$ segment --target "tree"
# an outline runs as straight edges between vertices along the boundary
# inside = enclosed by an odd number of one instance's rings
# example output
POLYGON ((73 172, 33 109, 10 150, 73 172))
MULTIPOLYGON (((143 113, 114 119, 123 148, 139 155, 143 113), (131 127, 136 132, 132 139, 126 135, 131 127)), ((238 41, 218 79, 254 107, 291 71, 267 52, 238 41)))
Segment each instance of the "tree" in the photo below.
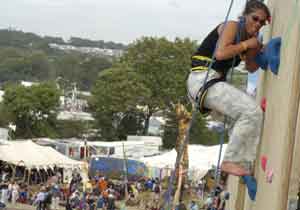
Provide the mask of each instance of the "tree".
POLYGON ((121 67, 115 67, 104 71, 100 73, 98 78, 92 91, 93 96, 90 101, 91 108, 94 112, 94 117, 97 119, 100 129, 102 139, 120 140, 129 134, 135 134, 139 132, 141 121, 144 121, 142 113, 145 105, 145 101, 148 101, 150 96, 150 90, 145 87, 140 76, 130 68, 125 66, 121 67), (131 122, 131 125, 127 124, 131 122))
POLYGON ((62 120, 57 120, 56 124, 55 125, 55 130, 58 138, 74 138, 74 137, 78 138, 82 138, 84 133, 87 132, 86 125, 87 123, 84 121, 63 120, 62 120))
POLYGON ((56 75, 62 78, 70 83, 76 83, 80 90, 90 90, 96 79, 98 74, 103 70, 111 67, 112 65, 110 61, 106 58, 102 58, 91 56, 85 56, 74 52, 62 56, 58 58, 55 64, 57 70, 56 75))
POLYGON ((69 53, 71 54, 66 54, 57 59, 56 64, 55 62, 56 73, 57 77, 61 77, 65 80, 69 81, 71 85, 71 83, 77 82, 78 75, 82 70, 80 66, 80 62, 83 60, 83 56, 77 53, 69 53))
MULTIPOLYGON (((164 38, 157 38, 145 37, 128 46, 128 50, 121 58, 119 63, 115 63, 113 68, 101 76, 98 80, 93 95, 98 101, 93 105, 95 110, 99 113, 95 118, 102 119, 102 124, 106 123, 107 128, 101 132, 107 132, 111 129, 112 125, 120 125, 112 122, 112 118, 120 123, 122 118, 130 110, 130 114, 140 114, 142 111, 145 120, 143 134, 147 133, 150 117, 158 111, 163 111, 167 120, 165 133, 163 137, 164 144, 167 148, 174 146, 177 134, 178 124, 175 112, 176 104, 181 103, 191 111, 186 95, 186 78, 189 72, 190 62, 190 58, 196 46, 194 42, 187 39, 176 39, 172 42, 164 38), (138 80, 147 91, 147 96, 142 96, 144 91, 134 91, 127 88, 119 87, 121 83, 125 84, 134 78, 138 78, 138 80), (142 105, 143 109, 133 112, 128 107, 141 107, 142 105), (124 99, 131 97, 130 103, 124 99), (107 110, 99 111, 104 108, 104 103, 107 110), (131 76, 127 75, 129 70, 131 76), (105 77, 109 74, 109 78, 105 77), (141 96, 143 100, 140 100, 141 96)), ((215 142, 215 138, 213 134, 207 130, 205 119, 199 115, 192 129, 192 134, 191 143, 204 143, 215 142)), ((117 133, 114 129, 110 133, 117 133)))
POLYGON ((32 80, 39 81, 43 81, 51 79, 54 79, 50 77, 52 69, 47 56, 44 52, 40 51, 35 51, 35 52, 31 54, 26 58, 27 69, 29 76, 30 74, 32 78, 35 78, 32 80))
POLYGON ((81 70, 78 74, 77 83, 81 89, 86 90, 90 90, 92 86, 95 82, 97 78, 97 75, 102 71, 111 67, 112 67, 112 63, 106 58, 98 57, 91 56, 93 57, 88 57, 83 60, 80 64, 82 71, 81 70))
POLYGON ((50 137, 55 135, 55 130, 54 132, 57 111, 59 104, 59 99, 60 93, 56 86, 52 84, 47 83, 43 83, 39 85, 34 85, 30 87, 26 87, 19 85, 11 86, 6 89, 3 99, 3 103, 5 110, 8 114, 9 121, 16 125, 16 137, 27 138, 35 137, 50 136, 50 137))
POLYGON ((1 115, 0 120, 0 127, 7 127, 9 124, 8 115, 5 109, 5 107, 3 103, 1 101, 0 106, 0 117, 1 115))
MULTIPOLYGON (((173 43, 164 38, 158 38, 144 37, 129 46, 127 51, 121 58, 120 63, 116 69, 112 70, 109 78, 104 77, 97 81, 95 95, 103 94, 97 97, 97 102, 94 107, 98 114, 97 119, 102 118, 108 129, 102 130, 102 133, 113 130, 113 124, 117 129, 119 125, 115 122, 121 122, 121 119, 131 108, 143 105, 143 112, 145 117, 144 130, 143 134, 147 134, 150 118, 155 112, 160 111, 174 113, 176 122, 172 124, 166 134, 169 138, 164 140, 165 145, 169 147, 174 146, 170 141, 173 132, 177 135, 173 140, 176 144, 176 149, 179 155, 180 149, 184 142, 185 133, 192 114, 187 109, 189 105, 186 94, 186 78, 189 72, 190 64, 190 58, 195 47, 195 43, 188 39, 182 40, 177 38, 173 43), (134 89, 128 88, 130 82, 134 81, 133 78, 138 78, 138 84, 142 85, 137 89, 134 89), (140 95, 145 92, 141 90, 142 87, 149 91, 146 98, 140 95), (128 73, 124 70, 124 67, 130 69, 128 73), (132 76, 128 79, 129 72, 132 72, 132 76), (107 85, 110 89, 104 89, 107 85), (137 92, 139 88, 140 90, 138 95, 137 92), (141 96, 144 100, 140 100, 141 96)), ((181 171, 185 171, 188 167, 188 150, 185 144, 183 155, 179 158, 180 162, 176 169, 180 175, 178 177, 178 188, 174 201, 179 199, 181 186, 187 180, 186 173, 183 178, 181 171)), ((192 133, 201 136, 202 129, 206 129, 203 118, 198 117, 199 121, 196 125, 200 126, 200 128, 192 133)))
POLYGON ((118 139, 123 140, 125 140, 126 139, 128 135, 136 135, 142 133, 143 129, 144 116, 142 112, 139 112, 138 110, 134 112, 133 111, 129 111, 125 113, 123 113, 123 116, 117 129, 118 137, 118 139))
POLYGON ((15 82, 22 80, 37 81, 43 81, 51 79, 51 77, 53 70, 51 65, 46 54, 42 51, 24 51, 14 48, 6 48, 0 50, 0 72, 1 76, 0 81, 1 83, 10 81, 15 82))
POLYGON ((188 39, 182 40, 178 38, 173 42, 163 38, 144 37, 129 46, 127 51, 121 59, 121 62, 131 67, 142 77, 146 87, 151 90, 151 96, 149 101, 145 101, 147 109, 144 134, 146 134, 148 129, 150 117, 156 112, 160 110, 175 109, 175 104, 179 101, 186 101, 185 80, 189 71, 191 55, 195 48, 195 42, 188 39))

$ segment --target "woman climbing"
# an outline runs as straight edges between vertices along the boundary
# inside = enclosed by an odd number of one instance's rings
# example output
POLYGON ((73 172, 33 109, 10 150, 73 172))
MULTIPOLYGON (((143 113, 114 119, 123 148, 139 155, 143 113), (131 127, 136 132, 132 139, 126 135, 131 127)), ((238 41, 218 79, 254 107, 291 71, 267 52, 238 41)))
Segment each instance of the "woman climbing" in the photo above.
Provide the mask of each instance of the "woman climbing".
POLYGON ((221 166, 221 170, 226 173, 238 176, 245 176, 251 174, 251 167, 245 167, 251 165, 256 157, 256 152, 259 141, 263 116, 261 108, 257 105, 254 99, 242 91, 234 87, 226 82, 226 77, 228 72, 232 66, 237 66, 244 59, 247 71, 251 72, 257 71, 258 67, 254 60, 255 55, 261 50, 262 46, 258 39, 259 30, 265 25, 270 18, 270 12, 265 4, 257 0, 248 1, 242 14, 238 21, 230 21, 220 24, 211 32, 208 35, 201 44, 192 58, 192 67, 187 83, 189 95, 193 103, 199 103, 200 112, 207 109, 214 110, 225 115, 233 121, 233 126, 229 133, 230 135, 229 142, 221 166), (211 64, 211 69, 205 82, 205 80, 208 68, 211 64), (211 59, 213 56, 215 50, 215 60, 211 59))

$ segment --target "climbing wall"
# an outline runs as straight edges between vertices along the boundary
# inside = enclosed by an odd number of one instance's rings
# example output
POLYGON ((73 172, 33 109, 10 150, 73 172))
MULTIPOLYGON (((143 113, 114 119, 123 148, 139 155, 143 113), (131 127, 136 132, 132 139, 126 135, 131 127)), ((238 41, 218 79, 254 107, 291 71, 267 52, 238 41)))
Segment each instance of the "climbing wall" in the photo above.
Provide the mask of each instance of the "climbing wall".
POLYGON ((280 66, 278 76, 269 71, 266 72, 260 71, 260 80, 258 89, 257 102, 260 103, 262 98, 266 98, 267 103, 266 110, 264 117, 264 123, 261 141, 257 158, 255 172, 255 177, 257 178, 258 188, 255 202, 250 201, 245 186, 235 179, 229 178, 228 189, 233 192, 226 209, 231 210, 296 210, 297 199, 300 183, 300 112, 299 108, 300 98, 300 14, 300 2, 297 0, 269 0, 268 5, 272 14, 272 23, 266 29, 264 33, 264 40, 268 41, 271 37, 282 36, 281 57, 280 66), (267 164, 266 171, 273 171, 274 176, 271 183, 266 181, 266 177, 267 173, 263 171, 260 162, 262 156, 267 156, 267 164), (243 192, 242 194, 236 192, 243 192))

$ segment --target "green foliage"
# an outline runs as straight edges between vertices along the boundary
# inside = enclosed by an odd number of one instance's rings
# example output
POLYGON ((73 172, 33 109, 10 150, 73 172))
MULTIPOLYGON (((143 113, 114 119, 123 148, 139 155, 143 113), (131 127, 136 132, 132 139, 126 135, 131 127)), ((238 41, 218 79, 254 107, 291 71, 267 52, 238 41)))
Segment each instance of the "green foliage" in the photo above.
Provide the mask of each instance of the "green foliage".
POLYGON ((213 145, 215 145, 219 143, 219 135, 216 131, 212 131, 210 130, 206 127, 207 123, 207 122, 204 115, 199 112, 197 112, 195 121, 192 126, 191 128, 190 139, 190 143, 193 144, 213 145))
POLYGON ((68 54, 64 55, 57 59, 55 66, 57 70, 56 73, 57 77, 61 77, 70 84, 75 82, 79 88, 79 89, 84 90, 90 90, 91 86, 94 84, 98 74, 103 70, 111 67, 112 65, 110 61, 106 58, 94 57, 83 56, 83 55, 72 53, 74 54, 68 54))
POLYGON ((0 75, 1 73, 0 83, 12 82, 16 82, 21 80, 38 81, 43 81, 51 78, 51 73, 53 70, 51 64, 48 59, 47 55, 42 51, 28 51, 21 50, 14 48, 5 48, 0 50, 0 75))
POLYGON ((68 120, 65 120, 61 121, 57 121, 56 124, 55 129, 57 136, 57 137, 62 138, 74 138, 72 137, 82 138, 83 135, 86 131, 86 122, 82 121, 74 121, 68 120))
MULTIPOLYGON (((65 91, 72 83, 76 83, 78 88, 82 90, 90 90, 93 86, 93 96, 90 101, 91 108, 97 121, 97 127, 100 131, 101 138, 105 140, 122 140, 128 135, 147 134, 149 119, 156 111, 173 112, 175 103, 180 102, 187 106, 186 89, 186 77, 189 71, 191 54, 196 47, 196 43, 188 39, 176 39, 172 41, 162 38, 143 37, 132 44, 128 47, 118 43, 91 40, 73 37, 66 43, 59 37, 42 37, 32 33, 25 33, 21 31, 0 30, 0 84, 8 87, 3 102, 0 106, 0 124, 4 125, 11 121, 17 124, 16 137, 58 136, 62 137, 81 136, 85 130, 80 122, 56 122, 56 116, 59 93, 54 86, 43 84, 29 88, 7 85, 21 80, 36 81, 57 81, 65 91), (77 52, 67 52, 49 48, 49 43, 65 44, 115 49, 127 49, 123 57, 112 65, 112 61, 107 58, 102 58, 81 54, 77 52), (43 119, 44 114, 48 117, 43 119)), ((205 127, 205 120, 199 117, 198 122, 192 132, 195 137, 191 137, 191 142, 198 142, 200 138, 201 143, 206 144, 203 139, 214 139, 205 127)), ((168 120, 164 137, 165 147, 171 147, 177 133, 177 125, 176 120, 167 114, 168 120)))
POLYGON ((27 47, 30 45, 32 46, 33 43, 37 44, 41 44, 43 41, 43 39, 39 36, 33 33, 24 33, 26 32, 11 30, 3 29, 1 30, 0 31, 0 46, 11 46, 23 48, 23 47, 27 47))
POLYGON ((63 78, 69 84, 76 83, 80 90, 89 90, 95 81, 99 72, 112 66, 111 61, 105 58, 82 55, 78 53, 63 54, 57 57, 49 57, 44 51, 38 50, 31 51, 8 47, 9 48, 0 48, 0 72, 1 76, 0 80, 0 84, 11 82, 15 83, 21 80, 34 81, 41 81, 54 80, 59 77, 63 78))
POLYGON ((145 85, 151 92, 150 100, 145 101, 147 111, 145 121, 145 126, 144 130, 148 131, 148 123, 151 116, 157 111, 169 109, 173 109, 175 104, 179 101, 186 101, 186 94, 185 83, 186 77, 189 71, 190 63, 190 57, 196 46, 195 42, 188 39, 183 40, 178 38, 173 42, 163 38, 143 37, 142 39, 138 40, 128 47, 127 51, 121 59, 121 64, 131 66, 143 79, 145 85))
POLYGON ((150 95, 150 90, 145 87, 141 78, 141 77, 129 68, 125 66, 122 68, 114 68, 106 70, 100 73, 99 77, 92 91, 93 96, 90 102, 91 107, 97 120, 101 130, 101 134, 102 138, 107 139, 119 140, 125 136, 123 135, 135 134, 139 128, 140 122, 143 115, 141 115, 142 111, 137 105, 144 106, 150 95), (129 121, 131 125, 127 124, 129 121), (127 132, 125 128, 128 128, 127 132))
MULTIPOLYGON (((135 121, 140 123, 144 120, 145 131, 147 128, 147 121, 156 111, 163 111, 167 120, 164 130, 163 139, 164 147, 169 148, 174 147, 178 132, 178 127, 175 112, 175 104, 179 102, 183 104, 191 110, 186 95, 186 78, 189 72, 190 62, 190 58, 196 46, 196 44, 188 39, 182 40, 177 38, 173 43, 164 38, 157 38, 145 37, 128 46, 126 53, 122 56, 119 63, 115 63, 113 69, 101 73, 93 93, 93 99, 98 103, 92 103, 95 111, 95 117, 98 121, 102 135, 109 139, 120 139, 120 127, 122 128, 122 120, 130 111, 130 115, 138 114, 144 118, 139 118, 137 115, 133 124, 136 125, 135 121), (130 83, 132 78, 138 78, 142 86, 138 87, 135 85, 136 89, 130 89, 122 84, 130 83), (137 111, 135 108, 143 105, 144 109, 137 111), (129 78, 127 71, 132 74, 129 78), (147 89, 146 97, 143 95, 147 89), (120 76, 123 72, 125 76, 120 76), (109 77, 104 76, 109 74, 109 77), (146 90, 141 89, 142 87, 146 90)), ((219 136, 216 132, 208 130, 206 126, 206 120, 201 114, 197 113, 196 119, 191 129, 190 138, 190 143, 209 145, 217 144, 219 140, 219 136)), ((138 134, 141 129, 135 128, 138 134)))
POLYGON ((129 110, 134 110, 138 109, 136 106, 137 104, 142 106, 146 105, 144 100, 149 99, 151 93, 149 89, 146 88, 140 75, 139 75, 131 69, 125 66, 122 68, 115 68, 109 69, 101 73, 100 74, 95 86, 95 90, 93 92, 94 95, 97 95, 97 97, 99 104, 110 104, 110 106, 106 107, 109 111, 125 112, 129 110))
POLYGON ((7 127, 9 123, 9 119, 8 118, 9 116, 5 109, 5 107, 2 101, 0 104, 0 127, 7 127))
POLYGON ((174 42, 168 40, 164 38, 160 38, 144 37, 129 46, 127 51, 120 61, 130 66, 139 74, 143 76, 145 84, 152 92, 151 101, 148 102, 149 109, 152 113, 156 111, 167 107, 172 106, 180 100, 184 99, 186 95, 185 87, 186 81, 186 77, 189 71, 190 65, 190 58, 196 46, 195 43, 188 39, 181 40, 177 38, 174 42))
MULTIPOLYGON (((59 77, 61 77, 70 84, 76 83, 78 88, 84 90, 89 90, 95 81, 99 72, 112 66, 111 61, 112 58, 102 57, 98 57, 87 54, 84 55, 76 51, 67 52, 55 49, 49 47, 49 43, 64 44, 70 44, 65 42, 62 38, 48 36, 42 37, 32 33, 27 33, 20 31, 8 30, 0 30, 0 85, 10 82, 16 83, 21 80, 34 81, 52 81, 59 77)), ((77 46, 82 46, 99 47, 115 49, 123 49, 127 46, 118 43, 99 41, 92 41, 87 39, 73 38, 71 43, 77 46)))
MULTIPOLYGON (((195 42, 185 39, 177 39, 173 42, 163 38, 144 37, 130 45, 125 53, 121 58, 119 63, 115 63, 113 68, 100 74, 93 92, 93 101, 91 101, 92 106, 95 111, 94 115, 98 122, 101 129, 101 135, 117 139, 120 137, 118 133, 123 117, 129 114, 138 114, 135 119, 142 126, 142 120, 144 120, 144 135, 148 129, 148 123, 150 118, 155 112, 165 110, 174 110, 176 102, 186 103, 186 77, 189 71, 190 63, 190 57, 196 46, 195 42), (137 107, 144 107, 138 111, 137 107), (143 116, 142 118, 137 116, 143 116)), ((177 133, 171 129, 166 131, 166 135, 172 135, 177 133)), ((141 132, 137 127, 135 133, 141 132)))
MULTIPOLYGON (((218 144, 219 140, 219 136, 217 132, 209 130, 206 126, 206 121, 205 116, 204 116, 198 112, 196 114, 196 118, 191 127, 190 132, 189 143, 192 144, 213 145, 218 144)), ((166 112, 166 116, 167 118, 166 123, 164 126, 164 133, 162 139, 164 148, 174 148, 178 134, 178 123, 176 117, 175 111, 174 110, 166 112)))
POLYGON ((164 148, 169 149, 174 148, 176 144, 176 140, 179 133, 178 132, 178 123, 176 118, 176 114, 174 110, 166 112, 166 121, 164 126, 163 127, 164 132, 162 137, 163 145, 164 148))
POLYGON ((20 85, 12 86, 8 87, 5 91, 3 99, 3 104, 8 116, 8 120, 17 126, 15 136, 23 138, 40 137, 47 136, 52 137, 56 135, 54 130, 58 106, 59 106, 59 99, 60 93, 56 87, 57 86, 47 83, 42 83, 42 84, 29 87, 25 87, 20 85))
POLYGON ((120 124, 117 128, 118 139, 122 140, 126 140, 128 135, 134 135, 141 134, 143 131, 143 126, 142 124, 144 121, 145 116, 141 112, 137 111, 136 112, 130 111, 132 112, 127 112, 123 114, 121 121, 120 119, 120 124))

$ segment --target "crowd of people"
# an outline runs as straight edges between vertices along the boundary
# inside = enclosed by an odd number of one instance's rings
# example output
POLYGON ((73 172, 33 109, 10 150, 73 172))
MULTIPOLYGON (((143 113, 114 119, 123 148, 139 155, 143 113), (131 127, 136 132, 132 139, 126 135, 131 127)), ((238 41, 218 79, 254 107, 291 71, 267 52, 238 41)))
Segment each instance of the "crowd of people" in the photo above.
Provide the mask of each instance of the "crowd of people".
POLYGON ((83 182, 81 175, 78 171, 74 171, 70 183, 67 185, 62 183, 61 175, 56 174, 43 183, 30 185, 26 182, 20 181, 9 181, 12 177, 7 176, 0 184, 0 208, 10 203, 13 205, 20 203, 32 205, 36 206, 36 210, 57 210, 63 207, 67 210, 94 210, 98 209, 113 210, 117 209, 116 201, 119 201, 119 206, 126 205, 137 206, 141 205, 145 209, 153 210, 158 209, 158 202, 141 202, 139 195, 141 192, 150 191, 152 194, 152 200, 158 201, 160 197, 161 187, 159 179, 150 179, 144 178, 139 180, 129 181, 126 186, 124 181, 116 180, 111 180, 107 177, 98 173, 87 181, 83 182))
POLYGON ((15 179, 19 181, 14 181, 10 174, 3 170, 1 174, 0 191, 0 207, 5 207, 9 202, 13 205, 18 204, 16 203, 28 204, 37 206, 37 209, 46 209, 59 210, 59 202, 60 198, 64 198, 66 194, 63 189, 61 183, 62 185, 61 174, 57 173, 50 177, 47 182, 41 184, 31 185, 29 181, 15 179))
POLYGON ((224 190, 219 187, 215 187, 217 188, 209 195, 205 201, 204 205, 204 209, 207 210, 225 210, 225 204, 228 199, 229 201, 229 196, 230 196, 229 192, 224 190))
MULTIPOLYGON (((125 209, 125 206, 133 206, 137 209, 150 210, 163 210, 166 203, 168 186, 167 180, 164 182, 158 178, 151 178, 143 177, 132 179, 126 182, 123 178, 119 179, 112 179, 98 171, 87 180, 83 180, 79 170, 74 170, 68 184, 63 183, 63 175, 57 171, 50 176, 45 182, 34 183, 18 179, 20 181, 9 181, 14 179, 6 173, 2 173, 2 179, 0 183, 0 208, 10 203, 14 205, 18 203, 33 205, 38 210, 56 210, 60 209, 73 210, 108 210, 125 209)), ((210 193, 211 188, 205 179, 188 183, 184 186, 183 190, 190 196, 189 203, 185 203, 181 202, 174 210, 198 210, 202 209, 209 210, 224 210, 225 202, 228 198, 228 194, 224 189, 224 183, 220 184, 214 194, 210 193)))

